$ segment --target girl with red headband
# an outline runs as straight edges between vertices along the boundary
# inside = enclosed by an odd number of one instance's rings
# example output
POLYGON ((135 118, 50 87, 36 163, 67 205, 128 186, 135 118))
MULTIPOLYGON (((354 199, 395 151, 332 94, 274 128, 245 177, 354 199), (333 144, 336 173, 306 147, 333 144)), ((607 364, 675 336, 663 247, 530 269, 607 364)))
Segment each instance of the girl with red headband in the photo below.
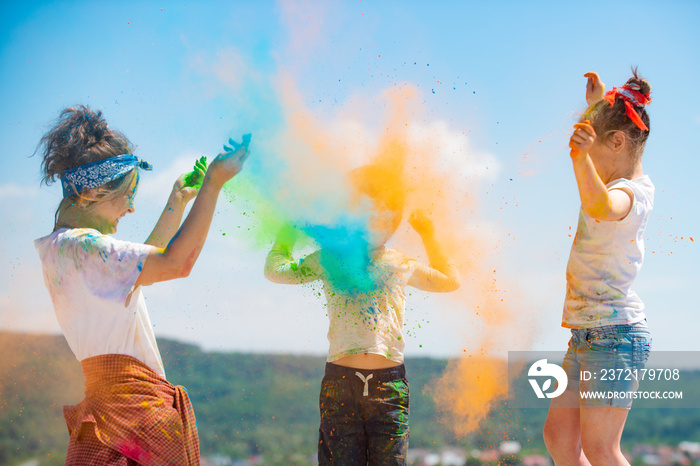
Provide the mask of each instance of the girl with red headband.
POLYGON ((70 437, 65 465, 196 465, 200 463, 198 438, 192 406, 184 389, 167 381, 140 285, 188 276, 205 242, 219 193, 224 183, 239 172, 248 154, 249 137, 218 155, 206 171, 197 172, 203 180, 200 190, 184 185, 184 174, 176 182, 164 211, 145 244, 117 240, 111 236, 123 216, 134 211, 133 199, 139 179, 139 169, 151 170, 151 165, 131 154, 133 148, 124 135, 109 128, 101 114, 82 105, 64 109, 55 126, 45 134, 40 143, 44 181, 48 183, 60 178, 64 196, 56 213, 54 232, 34 241, 42 262, 45 282, 51 296, 58 322, 71 349, 81 364, 85 378, 85 399, 76 406, 63 406, 70 437), (196 200, 184 222, 180 225, 186 204, 197 195, 196 200))
POLYGON ((636 70, 625 85, 605 93, 603 84, 596 73, 588 73, 586 98, 589 106, 577 124, 569 142, 570 152, 581 201, 578 226, 567 267, 567 287, 562 326, 571 329, 572 337, 562 366, 568 375, 567 388, 561 396, 552 399, 544 430, 545 443, 556 464, 581 465, 595 464, 628 465, 620 449, 620 440, 633 397, 639 386, 637 379, 618 376, 643 368, 648 358, 651 344, 643 303, 631 286, 642 264, 644 255, 644 232, 653 203, 654 187, 648 176, 643 173, 641 160, 650 125, 645 106, 651 102, 649 82, 638 77, 636 70), (602 392, 607 398, 588 399, 582 392, 602 392), (581 371, 598 374, 588 380, 579 380, 581 371), (615 377, 601 377, 604 370, 608 373, 614 369, 615 377))

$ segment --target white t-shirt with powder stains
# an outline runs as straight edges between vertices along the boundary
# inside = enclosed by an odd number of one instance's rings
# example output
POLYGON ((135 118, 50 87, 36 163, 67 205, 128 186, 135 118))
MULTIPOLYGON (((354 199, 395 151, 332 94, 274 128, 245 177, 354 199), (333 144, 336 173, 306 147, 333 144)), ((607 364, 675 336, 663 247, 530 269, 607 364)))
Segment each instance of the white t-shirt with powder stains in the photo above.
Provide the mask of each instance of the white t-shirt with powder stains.
POLYGON ((439 292, 452 291, 459 286, 458 273, 453 263, 425 265, 396 250, 381 247, 371 253, 368 272, 376 279, 376 287, 369 291, 352 293, 338 289, 321 265, 323 250, 318 250, 296 263, 289 252, 275 247, 268 253, 265 270, 267 278, 277 283, 290 284, 302 284, 322 280, 330 323, 328 334, 329 346, 328 363, 350 355, 366 353, 378 354, 398 363, 403 363, 405 342, 403 336, 405 301, 405 289, 407 285, 426 291, 439 292))
POLYGON ((105 354, 121 354, 131 356, 141 361, 165 378, 165 373, 142 292, 140 287, 133 289, 148 254, 154 247, 149 245, 120 241, 93 229, 81 228, 77 229, 60 229, 47 236, 34 240, 42 262, 44 279, 52 299, 58 322, 71 349, 79 361, 87 358, 105 354))
POLYGON ((624 188, 633 193, 632 208, 625 218, 619 221, 601 221, 593 219, 581 207, 578 225, 567 268, 567 290, 563 315, 562 326, 569 328, 587 328, 640 322, 645 319, 644 304, 631 287, 642 265, 644 254, 644 232, 653 204, 655 188, 647 175, 634 180, 616 179, 607 184, 608 190, 624 188))

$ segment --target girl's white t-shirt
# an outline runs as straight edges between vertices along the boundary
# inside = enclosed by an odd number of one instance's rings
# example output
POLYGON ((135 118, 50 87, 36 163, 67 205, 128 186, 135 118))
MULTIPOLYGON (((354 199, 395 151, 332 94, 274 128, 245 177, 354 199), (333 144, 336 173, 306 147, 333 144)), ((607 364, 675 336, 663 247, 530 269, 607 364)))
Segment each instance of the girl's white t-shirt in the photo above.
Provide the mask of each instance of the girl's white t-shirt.
POLYGON ((567 269, 567 291, 564 308, 562 326, 569 328, 583 328, 636 323, 645 319, 643 302, 630 287, 642 266, 644 255, 644 232, 653 204, 655 188, 647 175, 633 180, 617 179, 607 184, 608 189, 628 189, 633 195, 631 210, 625 218, 619 221, 600 221, 592 218, 581 207, 577 231, 572 247, 567 269))
POLYGON ((44 279, 52 299, 57 320, 70 347, 79 361, 87 358, 105 354, 122 354, 134 357, 147 365, 164 378, 165 373, 144 299, 140 287, 132 289, 153 246, 117 240, 94 229, 80 228, 76 229, 60 229, 47 236, 34 240, 42 262, 44 279))

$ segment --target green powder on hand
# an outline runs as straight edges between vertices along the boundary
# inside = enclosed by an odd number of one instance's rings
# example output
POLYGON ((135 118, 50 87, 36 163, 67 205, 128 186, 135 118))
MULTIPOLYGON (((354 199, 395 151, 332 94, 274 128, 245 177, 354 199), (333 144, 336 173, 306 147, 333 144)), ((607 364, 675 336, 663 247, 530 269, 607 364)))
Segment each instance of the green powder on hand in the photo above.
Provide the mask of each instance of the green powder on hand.
POLYGON ((184 179, 184 186, 188 187, 201 188, 207 168, 207 159, 205 155, 198 160, 196 160, 193 169, 193 171, 187 174, 184 179))

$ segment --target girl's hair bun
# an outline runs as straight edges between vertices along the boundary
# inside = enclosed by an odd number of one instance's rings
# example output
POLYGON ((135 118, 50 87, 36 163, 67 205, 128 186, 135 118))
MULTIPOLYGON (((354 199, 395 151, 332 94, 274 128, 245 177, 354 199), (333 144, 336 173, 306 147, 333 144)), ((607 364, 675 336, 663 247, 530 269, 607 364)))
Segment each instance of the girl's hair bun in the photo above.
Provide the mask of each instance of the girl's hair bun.
POLYGON ((624 132, 629 143, 630 153, 636 160, 642 156, 645 144, 650 132, 650 119, 645 106, 651 102, 650 94, 651 86, 647 80, 639 77, 636 66, 632 70, 633 77, 624 85, 642 94, 647 98, 641 105, 634 104, 630 109, 630 102, 616 94, 613 104, 607 99, 601 99, 590 106, 581 118, 581 121, 589 120, 595 131, 599 140, 604 140, 617 132, 624 132), (628 111, 634 112, 639 116, 633 120, 628 111))
POLYGON ((132 145, 124 135, 109 128, 100 111, 94 111, 87 106, 77 105, 63 110, 52 128, 44 134, 37 148, 43 155, 42 168, 43 182, 48 184, 54 181, 64 171, 81 165, 132 152, 132 145))
MULTIPOLYGON (((639 87, 639 92, 645 96, 649 96, 651 91, 651 86, 649 82, 645 79, 639 77, 638 72, 636 67, 632 68, 633 77, 628 80, 626 85, 633 84, 639 87)), ((651 98, 648 99, 651 101, 651 98)))
POLYGON ((102 116, 102 112, 98 110, 96 112, 87 107, 82 107, 78 109, 72 108, 67 109, 62 113, 73 112, 78 130, 76 136, 83 139, 83 143, 89 147, 99 144, 105 134, 107 125, 102 116))

